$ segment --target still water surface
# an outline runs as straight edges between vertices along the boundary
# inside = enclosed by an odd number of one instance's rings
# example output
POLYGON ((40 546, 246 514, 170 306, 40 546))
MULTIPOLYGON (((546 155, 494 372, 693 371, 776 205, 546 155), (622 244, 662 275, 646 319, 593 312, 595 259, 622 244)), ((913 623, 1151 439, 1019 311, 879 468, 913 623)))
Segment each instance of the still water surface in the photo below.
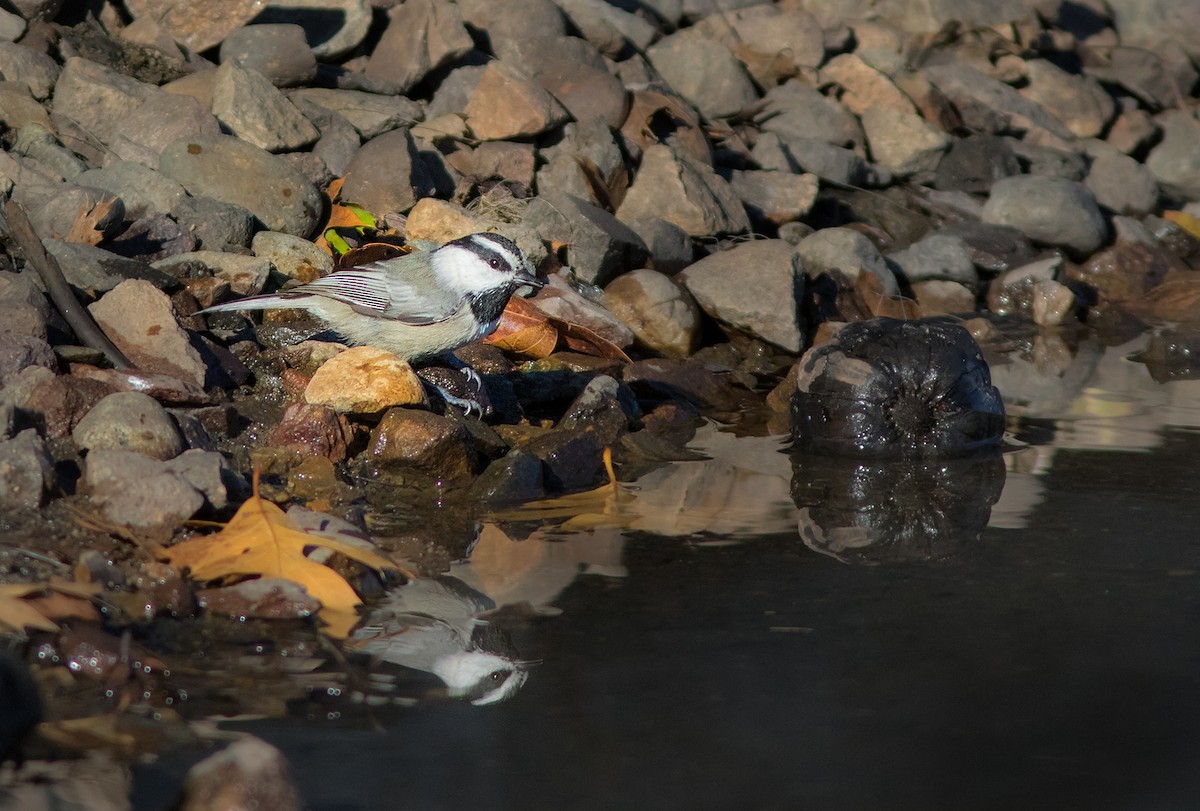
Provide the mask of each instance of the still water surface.
MULTIPOLYGON (((1155 384, 1127 348, 1086 348, 1055 369, 994 365, 998 385, 1009 397, 1015 438, 1029 447, 1005 454, 998 468, 832 471, 781 452, 782 440, 708 427, 693 444, 711 458, 657 470, 624 495, 611 521, 592 520, 590 530, 537 532, 518 542, 492 526, 452 575, 498 604, 527 602, 555 609, 514 624, 510 639, 520 657, 541 660, 510 700, 484 706, 451 699, 369 707, 342 698, 302 703, 287 718, 225 725, 263 737, 286 752, 312 809, 1192 809, 1200 805, 1200 380, 1155 384)), ((139 807, 152 807, 153 771, 173 768, 168 758, 141 774, 139 807)))

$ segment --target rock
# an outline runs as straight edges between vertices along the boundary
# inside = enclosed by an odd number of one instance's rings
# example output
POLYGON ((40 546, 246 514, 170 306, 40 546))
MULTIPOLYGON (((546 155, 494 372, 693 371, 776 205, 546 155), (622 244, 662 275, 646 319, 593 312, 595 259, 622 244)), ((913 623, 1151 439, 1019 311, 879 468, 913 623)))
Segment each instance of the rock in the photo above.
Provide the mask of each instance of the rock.
POLYGON ((1123 43, 1144 45, 1152 49, 1159 47, 1164 40, 1176 39, 1187 47, 1192 58, 1200 61, 1200 49, 1184 33, 1197 30, 1200 25, 1200 9, 1186 0, 1149 0, 1143 3, 1136 0, 1112 0, 1107 5, 1111 9, 1113 21, 1123 43))
POLYGON ((527 451, 514 449, 502 457, 491 462, 471 485, 472 498, 480 503, 491 506, 515 505, 545 497, 542 466, 541 461, 527 451))
POLYGON ((567 22, 561 7, 551 0, 462 0, 458 5, 464 20, 482 38, 484 47, 492 53, 502 58, 529 42, 544 42, 567 34, 567 22))
POLYGON ((588 41, 607 57, 619 60, 646 49, 658 34, 655 27, 644 18, 602 0, 559 0, 558 4, 564 11, 571 25, 588 41))
POLYGON ((622 378, 638 396, 639 402, 662 400, 674 403, 683 402, 702 409, 723 412, 737 411, 744 406, 744 399, 731 390, 727 376, 718 375, 696 360, 656 358, 638 361, 623 367, 622 378))
POLYGON ((44 442, 33 428, 22 431, 10 439, 2 438, 7 435, 0 432, 0 508, 7 509, 25 508, 34 509, 42 506, 55 483, 53 460, 44 442))
POLYGON ((282 87, 306 84, 314 79, 317 73, 316 59, 307 43, 304 29, 299 25, 283 23, 279 24, 254 24, 235 30, 222 42, 219 53, 219 60, 222 64, 231 63, 241 68, 254 71, 265 77, 275 86, 282 87))
POLYGON ((210 276, 226 283, 231 291, 242 297, 261 293, 270 275, 272 266, 267 258, 208 250, 180 254, 155 262, 154 267, 180 279, 185 279, 191 276, 210 276))
POLYGON ((320 136, 309 152, 310 159, 319 159, 332 174, 342 177, 361 144, 360 134, 344 116, 318 105, 301 96, 292 93, 289 97, 293 103, 317 128, 320 136))
POLYGON ((82 451, 101 449, 131 450, 155 459, 166 460, 176 457, 184 450, 183 439, 176 425, 164 408, 153 398, 141 392, 117 392, 107 396, 92 407, 76 426, 72 434, 75 445, 82 451))
POLYGON ((134 108, 160 92, 157 88, 80 57, 71 57, 66 60, 55 84, 54 95, 54 114, 65 118, 106 144, 111 143, 121 121, 134 108))
POLYGON ((1033 260, 1036 252, 1029 240, 1017 229, 1007 226, 992 225, 968 221, 941 229, 939 233, 964 239, 969 256, 978 269, 991 273, 999 273, 1033 260))
POLYGON ((1021 140, 1010 139, 1014 154, 1025 169, 1025 174, 1057 177, 1074 181, 1081 181, 1086 177, 1087 166, 1083 153, 1033 145, 1021 140))
POLYGON ((418 153, 417 145, 408 129, 397 129, 379 136, 365 143, 351 162, 342 189, 342 198, 354 201, 379 217, 392 213, 402 213, 411 208, 418 199, 436 195, 437 182, 418 153))
POLYGON ((544 483, 548 491, 561 493, 582 490, 595 485, 600 478, 602 467, 602 444, 596 432, 581 427, 568 430, 555 430, 542 435, 520 446, 521 450, 528 452, 542 463, 544 483))
POLYGON ((1054 280, 1040 280, 1033 283, 1031 291, 1032 295, 1031 312, 1034 322, 1040 326, 1057 326, 1072 318, 1076 307, 1076 296, 1068 287, 1054 280))
POLYGON ((1156 245, 1121 239, 1110 247, 1098 252, 1080 265, 1073 265, 1068 269, 1067 276, 1074 281, 1083 283, 1096 292, 1102 301, 1115 302, 1139 302, 1145 299, 1149 292, 1163 283, 1172 269, 1172 262, 1164 250, 1156 245))
POLYGON ((667 275, 672 275, 691 264, 694 259, 694 247, 688 234, 676 224, 660 218, 653 218, 627 220, 626 224, 642 239, 650 254, 647 266, 667 275))
POLYGON ((229 490, 244 491, 247 485, 232 471, 226 458, 217 451, 192 448, 166 462, 165 469, 192 486, 203 495, 207 507, 212 510, 222 510, 230 504, 229 490))
POLYGON ((1010 140, 992 135, 971 135, 965 138, 952 140, 948 151, 938 164, 936 172, 935 187, 942 190, 956 190, 975 194, 988 192, 996 179, 1021 174, 1021 167, 1013 151, 1010 140))
POLYGON ((1159 192, 1158 186, 1153 174, 1147 167, 1127 155, 1116 152, 1097 156, 1093 161, 1084 183, 1101 207, 1115 214, 1139 217, 1152 213, 1157 207, 1159 192))
POLYGON ((372 465, 401 470, 414 469, 433 477, 443 484, 463 484, 471 479, 476 463, 476 451, 469 434, 461 421, 424 411, 395 408, 388 411, 372 433, 367 455, 372 465))
POLYGON ((957 236, 934 233, 901 250, 890 252, 886 258, 899 269, 902 276, 911 284, 928 280, 945 280, 954 281, 973 289, 979 284, 979 276, 973 262, 965 240, 957 236))
POLYGON ((97 368, 80 367, 72 370, 72 375, 98 381, 108 386, 110 390, 145 393, 164 405, 187 406, 209 405, 212 401, 201 387, 175 377, 147 372, 97 368))
POLYGON ((741 199, 746 209, 751 215, 776 226, 797 220, 809 213, 818 196, 819 182, 815 174, 796 174, 773 171, 747 170, 735 170, 731 173, 730 185, 735 194, 741 199))
POLYGON ((103 518, 141 537, 157 541, 164 541, 170 538, 181 523, 194 515, 205 503, 205 496, 169 469, 166 463, 129 450, 98 448, 87 455, 84 467, 84 482, 90 494, 91 503, 98 508, 103 518))
POLYGON ((408 91, 424 79, 431 71, 448 62, 464 55, 472 49, 473 43, 464 26, 462 17, 456 5, 428 0, 411 0, 391 9, 387 27, 367 63, 365 72, 370 77, 386 83, 402 93, 408 91))
POLYGON ((25 369, 36 366, 51 370, 57 369, 57 362, 53 351, 44 338, 28 335, 6 335, 0 343, 0 386, 6 385, 10 381, 14 379, 25 369))
POLYGON ((566 121, 569 115, 558 100, 518 69, 502 61, 493 61, 486 66, 465 108, 466 120, 475 137, 485 140, 504 140, 538 135, 566 121))
POLYGON ((98 402, 113 391, 110 386, 99 381, 78 378, 68 375, 54 376, 52 372, 42 367, 30 367, 8 381, 4 390, 5 398, 30 417, 37 425, 41 434, 51 440, 69 436, 80 419, 98 402))
POLYGON ((869 273, 877 278, 888 296, 896 296, 900 291, 894 275, 882 255, 872 242, 861 232, 843 227, 824 228, 803 239, 796 247, 797 252, 803 260, 803 269, 811 277, 825 271, 837 269, 854 280, 863 273, 869 273))
POLYGON ((763 131, 777 134, 787 139, 798 137, 813 139, 841 147, 861 145, 864 139, 861 127, 853 114, 833 100, 800 81, 793 79, 769 90, 763 98, 764 104, 762 111, 755 116, 755 120, 763 131))
POLYGON ((426 401, 423 386, 408 363, 391 353, 369 347, 353 347, 333 357, 317 369, 305 391, 305 401, 310 404, 326 406, 339 413, 362 414, 379 414, 394 406, 411 405, 424 405, 426 401))
POLYGON ((127 280, 119 284, 88 308, 92 316, 107 335, 138 368, 181 378, 202 387, 205 383, 207 371, 198 351, 193 347, 186 332, 179 326, 170 299, 150 283, 140 280, 127 280))
POLYGON ((323 208, 320 195, 316 188, 284 160, 261 149, 228 136, 210 136, 180 139, 169 145, 162 153, 160 171, 179 182, 194 196, 206 196, 247 209, 269 229, 306 237, 315 227, 323 208))
POLYGON ((749 221, 745 210, 730 187, 708 167, 690 158, 677 155, 666 145, 651 146, 643 154, 641 166, 632 185, 617 212, 618 217, 625 222, 642 219, 661 218, 678 226, 690 235, 697 236, 742 232, 749 229, 749 221))
POLYGON ((679 278, 703 310, 724 325, 752 335, 790 352, 797 353, 803 348, 805 328, 800 311, 805 282, 803 267, 795 256, 796 248, 781 240, 755 240, 711 255, 695 263, 679 274, 679 278))
POLYGON ((796 75, 804 68, 814 68, 823 61, 825 53, 824 33, 818 20, 811 14, 795 8, 784 9, 772 4, 761 4, 711 15, 698 21, 696 26, 732 52, 759 86, 772 87, 796 75))
POLYGON ((403 96, 386 96, 354 90, 312 87, 307 87, 290 91, 289 96, 292 100, 303 99, 342 116, 356 129, 363 139, 369 140, 386 132, 403 127, 411 127, 422 119, 421 105, 403 96))
MULTIPOLYGON (((2 82, 0 86, 0 121, 10 130, 19 130, 30 124, 35 124, 47 130, 54 129, 48 113, 43 106, 31 96, 29 90, 15 82, 2 82)), ((0 42, 0 45, 11 44, 0 42)))
POLYGON ((344 461, 348 455, 348 448, 354 437, 352 428, 345 416, 326 406, 306 403, 292 403, 285 410, 280 422, 272 432, 269 441, 270 446, 292 449, 305 456, 318 456, 326 458, 335 463, 344 461))
POLYGON ((257 257, 269 260, 276 270, 291 278, 307 283, 327 275, 333 271, 334 267, 332 256, 307 240, 292 235, 269 231, 261 231, 254 236, 251 247, 257 257))
MULTIPOLYGON (((459 171, 468 176, 483 179, 502 179, 514 181, 527 188, 533 188, 537 155, 533 145, 509 142, 482 142, 471 151, 459 150, 447 157, 459 171), (463 163, 454 162, 461 155, 463 163)), ((545 168, 538 175, 540 187, 544 188, 545 168)), ((549 188, 557 188, 551 179, 549 188)))
POLYGON ((590 43, 576 37, 559 36, 514 42, 511 47, 498 54, 502 61, 520 66, 558 101, 577 122, 588 122, 599 118, 612 128, 619 128, 625 120, 629 105, 625 88, 620 80, 610 72, 602 55, 590 43))
POLYGON ((50 96, 60 72, 59 64, 50 56, 31 47, 8 41, 0 42, 0 72, 7 82, 24 84, 35 99, 44 100, 50 96))
POLYGON ((762 168, 786 173, 808 172, 823 180, 836 184, 875 186, 884 184, 885 179, 879 171, 869 165, 860 155, 849 149, 832 145, 820 139, 791 136, 784 138, 774 134, 763 134, 751 152, 751 156, 762 168))
POLYGON ((271 152, 292 151, 313 143, 319 136, 318 131, 268 79, 256 71, 244 69, 233 62, 225 62, 217 70, 214 78, 212 112, 226 129, 239 139, 271 152))
POLYGON ((276 811, 298 811, 304 806, 286 758, 279 750, 258 738, 246 737, 234 742, 220 752, 205 759, 191 768, 187 774, 180 811, 213 811, 236 808, 270 808, 276 811))
POLYGON ((1105 140, 1110 146, 1127 155, 1131 155, 1141 150, 1158 137, 1159 129, 1153 117, 1145 110, 1135 108, 1122 111, 1111 126, 1105 140))
POLYGON ((109 192, 121 198, 124 204, 126 218, 135 219, 151 214, 171 212, 186 194, 182 186, 147 166, 130 161, 116 160, 102 168, 87 170, 78 176, 77 180, 81 185, 92 186, 109 192))
POLYGON ((630 430, 634 421, 628 408, 638 414, 635 397, 628 388, 609 375, 601 374, 592 378, 565 411, 555 427, 559 431, 570 431, 576 429, 584 429, 596 435, 602 447, 616 447, 630 430))
POLYGON ((999 180, 993 186, 983 212, 983 222, 1016 227, 1032 240, 1066 248, 1078 254, 1087 255, 1101 246, 1107 237, 1107 225, 1091 192, 1080 183, 1053 177, 1022 175, 999 180))
POLYGON ((794 442, 798 448, 850 455, 920 457, 963 454, 1000 445, 1005 427, 1004 407, 979 348, 964 327, 943 322, 874 319, 846 325, 833 339, 808 351, 800 361, 792 413, 794 442))
POLYGON ((743 110, 758 99, 758 93, 742 66, 729 50, 696 27, 681 30, 662 39, 646 50, 646 56, 654 67, 671 86, 706 116, 712 118, 731 116, 743 110))
POLYGON ((69 235, 73 226, 82 213, 91 211, 97 220, 90 228, 99 235, 112 236, 119 230, 124 221, 124 207, 119 198, 102 191, 69 183, 63 183, 50 186, 35 184, 14 187, 12 198, 24 206, 35 231, 44 238, 62 239, 69 235))
POLYGON ((1032 317, 1034 297, 1034 286, 1041 282, 1053 280, 1063 265, 1062 257, 1052 256, 1010 270, 994 279, 989 286, 987 294, 988 309, 993 313, 1000 316, 1022 315, 1032 317))
POLYGON ((887 75, 868 64, 858 54, 844 53, 834 57, 821 67, 821 75, 823 79, 835 82, 844 89, 839 99, 841 104, 860 117, 869 110, 883 108, 909 116, 917 115, 917 110, 912 100, 899 89, 887 75))
POLYGON ((175 41, 195 52, 200 52, 219 44, 228 34, 248 23, 263 11, 263 3, 259 0, 214 0, 200 8, 185 0, 131 0, 125 6, 135 19, 149 16, 156 20, 170 35, 175 41))
POLYGON ((546 315, 590 329, 601 337, 623 349, 633 345, 633 333, 623 322, 598 303, 580 294, 565 277, 563 271, 546 276, 547 286, 541 290, 533 300, 534 305, 546 315))
POLYGON ((22 301, 0 299, 0 340, 10 340, 21 337, 32 337, 44 341, 47 337, 47 315, 44 311, 44 307, 38 307, 33 304, 22 301))
POLYGON ((372 7, 364 0, 269 0, 265 8, 254 20, 255 24, 278 23, 295 23, 303 27, 308 45, 317 59, 328 62, 339 61, 357 48, 367 37, 372 21, 372 7))
POLYGON ((1025 66, 1029 84, 1020 90, 1021 95, 1035 102, 1055 115, 1072 133, 1081 138, 1099 137, 1115 114, 1115 104, 1112 97, 1096 80, 1084 75, 1069 73, 1048 60, 1040 59, 1026 60, 1025 66))
POLYGON ((181 138, 221 135, 220 123, 209 110, 211 99, 204 104, 189 96, 168 92, 153 94, 137 107, 127 112, 115 125, 110 145, 115 156, 144 165, 152 169, 160 169, 160 156, 167 146, 181 138))
POLYGON ((195 237, 183 230, 179 224, 165 214, 153 214, 139 219, 130 224, 121 234, 105 243, 112 251, 120 253, 126 257, 148 262, 154 262, 166 257, 190 251, 195 248, 195 237))
POLYGON ((972 289, 958 282, 937 279, 912 283, 911 289, 923 315, 929 317, 939 315, 951 315, 974 312, 976 308, 976 294, 972 289))
POLYGON ((1200 121, 1186 111, 1172 110, 1162 114, 1158 120, 1163 132, 1162 141, 1152 149, 1145 162, 1146 167, 1151 171, 1165 192, 1188 201, 1200 201, 1200 121))
POLYGON ((21 128, 13 142, 11 151, 16 154, 23 155, 35 160, 47 169, 68 180, 72 180, 88 168, 88 164, 66 148, 41 123, 28 123, 21 128))
POLYGON ((244 207, 201 196, 181 198, 172 210, 171 215, 196 238, 197 248, 216 251, 221 251, 231 247, 248 247, 254 228, 254 216, 244 207))
POLYGON ((696 303, 686 291, 662 273, 647 269, 637 269, 618 277, 605 288, 601 303, 630 328, 639 343, 666 356, 681 358, 689 356, 697 346, 700 332, 700 315, 696 303))
POLYGON ((645 246, 638 235, 608 212, 572 195, 549 192, 531 199, 521 221, 535 230, 544 241, 566 243, 569 263, 577 277, 590 284, 602 286, 620 274, 644 263, 648 256, 645 246))
POLYGON ((927 176, 934 172, 952 141, 948 135, 930 126, 918 115, 897 110, 889 106, 880 105, 870 107, 861 114, 861 120, 873 161, 883 168, 899 176, 927 176))
POLYGON ((267 619, 307 619, 315 615, 321 607, 320 601, 310 595, 304 587, 295 581, 278 578, 261 577, 223 587, 200 589, 196 591, 196 601, 199 607, 206 611, 243 621, 248 618, 267 619))

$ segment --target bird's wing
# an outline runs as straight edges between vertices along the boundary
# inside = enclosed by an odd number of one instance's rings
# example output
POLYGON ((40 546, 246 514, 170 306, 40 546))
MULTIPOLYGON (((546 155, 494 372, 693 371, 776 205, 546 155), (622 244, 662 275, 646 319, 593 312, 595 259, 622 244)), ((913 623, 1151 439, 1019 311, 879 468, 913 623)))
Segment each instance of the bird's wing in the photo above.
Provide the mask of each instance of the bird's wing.
POLYGON ((463 298, 442 286, 427 264, 411 261, 410 255, 342 270, 291 291, 286 295, 297 298, 309 294, 323 296, 346 304, 358 312, 414 325, 427 325, 448 319, 463 305, 463 298))

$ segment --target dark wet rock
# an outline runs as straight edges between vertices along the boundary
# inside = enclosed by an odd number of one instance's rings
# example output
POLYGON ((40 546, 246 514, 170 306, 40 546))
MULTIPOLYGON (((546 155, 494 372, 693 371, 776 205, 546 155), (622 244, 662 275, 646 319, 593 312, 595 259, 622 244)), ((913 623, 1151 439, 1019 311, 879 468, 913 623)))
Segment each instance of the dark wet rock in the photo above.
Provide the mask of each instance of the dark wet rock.
POLYGON ((457 420, 424 411, 395 408, 388 411, 372 433, 366 457, 370 465, 392 471, 415 470, 448 484, 461 484, 470 481, 477 463, 477 453, 466 430, 457 420))
POLYGON ((170 300, 164 293, 146 281, 130 280, 119 284, 88 309, 93 317, 108 336, 140 369, 174 376, 202 386, 206 379, 206 366, 199 353, 192 345, 187 332, 180 327, 170 300))
POLYGON ((988 309, 994 314, 1002 316, 1022 315, 1032 317, 1035 284, 1055 280, 1063 265, 1061 256, 1050 256, 1009 270, 993 279, 988 289, 987 298, 988 309))
POLYGON ((84 171, 76 178, 79 184, 98 188, 109 192, 121 198, 127 219, 136 219, 150 214, 170 212, 186 194, 182 186, 157 172, 141 164, 129 161, 117 160, 101 168, 84 171))
POLYGON ((961 454, 999 445, 1005 428, 1004 406, 980 351, 968 332, 956 324, 933 321, 908 322, 891 319, 876 319, 847 325, 830 341, 812 349, 801 359, 793 408, 793 434, 796 447, 840 454, 919 457, 961 454))
POLYGON ((162 152, 160 169, 163 173, 179 182, 193 195, 202 195, 243 207, 251 212, 269 229, 302 236, 309 235, 322 213, 321 195, 306 178, 281 158, 229 136, 208 136, 180 139, 171 144, 162 152))
POLYGON ((456 5, 429 0, 415 0, 392 8, 386 30, 367 63, 366 74, 372 78, 386 83, 402 93, 419 83, 434 69, 469 52, 474 47, 456 5))
POLYGON ((571 195, 550 192, 541 194, 529 202, 521 222, 535 230, 544 241, 566 243, 567 259, 577 277, 590 284, 602 286, 623 272, 642 265, 648 257, 647 249, 637 234, 607 211, 571 195))
POLYGON ((405 213, 419 198, 436 195, 439 184, 418 152, 417 145, 408 129, 397 129, 377 137, 365 143, 350 163, 342 190, 343 198, 357 203, 379 217, 392 213, 405 213))
POLYGON ((601 479, 603 442, 601 436, 596 431, 581 427, 568 430, 556 430, 548 432, 519 447, 542 462, 544 483, 548 492, 568 492, 586 489, 596 484, 601 479))
POLYGON ((268 260, 277 271, 291 278, 307 283, 333 272, 333 261, 330 254, 322 250, 309 241, 292 235, 269 231, 262 231, 254 236, 251 247, 257 257, 268 260))
POLYGON ((700 408, 723 412, 738 410, 744 401, 741 395, 733 389, 727 377, 713 372, 697 361, 661 358, 637 361, 625 367, 622 372, 622 380, 629 385, 643 403, 647 400, 664 400, 687 403, 700 408))
POLYGON ((870 274, 875 277, 888 295, 896 295, 899 291, 895 277, 878 248, 861 232, 845 227, 824 228, 801 240, 795 249, 802 259, 804 271, 811 276, 830 270, 839 270, 853 280, 863 274, 870 274))
POLYGON ((229 247, 244 247, 249 246, 254 227, 254 215, 244 207, 204 196, 196 197, 186 197, 178 201, 170 214, 197 239, 197 248, 209 250, 224 250, 229 247))
POLYGON ((845 147, 863 144, 864 138, 862 130, 856 117, 841 105, 799 80, 791 80, 769 90, 764 97, 764 107, 754 118, 763 131, 777 134, 785 139, 800 138, 812 139, 836 146, 845 147))
POLYGON ((1096 292, 1102 301, 1126 302, 1143 300, 1150 291, 1164 282, 1173 266, 1171 259, 1159 246, 1138 241, 1122 240, 1110 247, 1095 254, 1082 264, 1069 266, 1067 274, 1069 278, 1087 285, 1096 292))
POLYGON ((543 498, 544 494, 542 462, 526 450, 512 450, 502 457, 491 462, 471 485, 472 498, 488 506, 512 505, 543 498))
POLYGON ((11 652, 0 653, 0 753, 0 765, 12 760, 19 764, 23 761, 22 745, 43 719, 43 706, 37 685, 27 665, 11 652))
POLYGON ((192 97, 169 92, 163 92, 152 95, 135 108, 129 110, 115 123, 110 143, 114 156, 139 163, 153 169, 160 169, 160 155, 167 146, 182 137, 216 136, 220 134, 220 124, 209 110, 210 104, 202 104, 192 97))
POLYGON ((677 155, 669 147, 659 145, 646 150, 634 182, 617 212, 618 217, 625 222, 655 218, 661 218, 678 226, 692 236, 705 236, 717 234, 742 232, 749 229, 749 221, 745 209, 729 185, 705 165, 693 159, 677 155))
POLYGON ((196 241, 194 236, 165 214, 157 214, 141 218, 132 223, 121 234, 105 243, 107 248, 126 257, 146 262, 156 262, 164 258, 192 251, 195 247, 196 241))
MULTIPOLYGON (((24 370, 31 367, 39 367, 54 371, 58 367, 53 350, 45 340, 34 335, 5 335, 0 343, 0 386, 7 384, 24 370)), ((0 308, 0 317, 4 309, 0 308)))
POLYGON ((329 407, 304 403, 292 403, 286 408, 280 421, 271 434, 269 441, 270 446, 292 449, 306 456, 322 456, 334 462, 344 461, 348 455, 348 449, 354 438, 354 433, 347 418, 329 407))
POLYGON ((630 430, 635 418, 640 412, 635 398, 630 390, 611 376, 602 374, 591 379, 565 411, 556 426, 558 430, 587 429, 597 432, 602 446, 612 447, 630 430))
POLYGON ((891 563, 938 562, 953 556, 965 545, 977 539, 990 520, 992 505, 998 501, 1007 477, 1003 458, 998 452, 977 457, 931 461, 913 460, 878 462, 794 453, 791 493, 800 514, 798 533, 807 547, 847 564, 864 565, 891 563))
POLYGON ((315 78, 317 71, 316 60, 306 40, 304 29, 299 25, 283 23, 279 24, 257 24, 244 27, 231 32, 220 45, 219 58, 221 63, 231 63, 243 68, 255 71, 265 77, 275 86, 282 87, 304 84, 315 78))
POLYGON ((681 30, 662 39, 646 50, 646 55, 655 69, 670 85, 707 117, 716 118, 734 115, 758 100, 758 93, 742 65, 727 48, 698 28, 694 27, 681 30))
POLYGON ((1157 182, 1148 168, 1132 158, 1118 152, 1096 156, 1092 162, 1084 184, 1094 195, 1098 204, 1108 211, 1117 214, 1135 216, 1144 216, 1154 211, 1158 203, 1159 193, 1157 182))
POLYGON ((926 280, 938 279, 955 281, 973 289, 980 281, 965 240, 960 237, 938 233, 933 233, 904 249, 888 253, 887 259, 897 267, 899 272, 910 284, 926 280))
POLYGON ((112 143, 121 122, 130 111, 160 91, 152 85, 142 82, 101 65, 78 57, 73 57, 66 60, 55 84, 54 95, 54 115, 66 118, 106 144, 112 143))
POLYGON ((541 134, 565 122, 569 115, 560 102, 520 68, 503 61, 494 61, 486 65, 464 109, 468 126, 475 137, 485 140, 501 140, 525 138, 541 134))
POLYGON ((739 332, 748 333, 790 352, 797 353, 803 348, 805 328, 800 311, 805 282, 804 267, 796 256, 796 248, 781 240, 755 240, 711 255, 686 268, 678 277, 703 310, 722 324, 739 332))
POLYGON ((700 332, 700 313, 695 301, 682 287, 667 276, 654 270, 637 269, 618 277, 605 288, 602 300, 603 305, 630 328, 640 344, 669 357, 688 357, 696 348, 700 332))
POLYGON ((559 36, 540 40, 516 41, 500 55, 502 59, 521 66, 564 107, 576 121, 587 122, 599 118, 611 127, 619 128, 625 120, 628 104, 626 91, 621 81, 610 72, 602 55, 588 42, 577 37, 559 36))
POLYGON ((897 110, 888 106, 872 106, 861 113, 861 120, 873 162, 880 167, 898 176, 928 177, 937 169, 943 154, 949 148, 952 139, 945 133, 931 126, 915 113, 897 110))
POLYGON ((983 222, 1016 227, 1032 240, 1050 245, 1060 246, 1079 254, 1088 254, 1100 247, 1107 237, 1107 225, 1091 192, 1080 183, 1053 177, 1022 175, 999 180, 994 184, 983 212, 983 222))
POLYGON ((133 391, 145 393, 164 405, 173 406, 209 405, 211 398, 199 385, 171 376, 145 372, 98 368, 81 367, 72 369, 72 375, 96 380, 110 386, 117 391, 133 391))
POLYGON ((33 428, 22 431, 10 439, 3 439, 4 434, 0 433, 0 508, 36 508, 43 505, 55 483, 53 460, 44 442, 33 428))
POLYGON ((1168 194, 1190 201, 1200 200, 1200 122, 1190 113, 1174 109, 1160 116, 1159 121, 1163 134, 1162 140, 1150 153, 1146 159, 1145 164, 1168 194))
POLYGON ((218 68, 214 77, 212 111, 224 128, 239 139, 271 152, 292 151, 313 143, 319 136, 317 129, 266 77, 254 70, 244 69, 231 62, 225 62, 218 68))
POLYGON ((1115 104, 1111 95, 1094 79, 1085 75, 1069 73, 1048 60, 1031 58, 1024 63, 1028 78, 1028 85, 1020 91, 1022 95, 1052 112, 1072 133, 1081 138, 1099 137, 1115 114, 1115 104))
POLYGON ((651 218, 622 220, 642 239, 650 254, 647 266, 667 275, 673 275, 692 263, 695 257, 695 250, 689 235, 676 224, 660 218, 651 218))
POLYGON ((270 808, 276 811, 299 811, 303 805, 286 757, 276 748, 258 738, 247 736, 236 741, 220 752, 205 759, 190 769, 185 782, 184 796, 180 806, 180 811, 214 811, 233 808, 270 808))
POLYGON ((1152 377, 1159 382, 1167 382, 1173 380, 1193 380, 1200 376, 1200 324, 1191 323, 1187 324, 1175 324, 1153 330, 1144 349, 1131 358, 1145 364, 1152 377))
POLYGON ((114 391, 110 386, 100 381, 84 379, 68 375, 53 376, 52 372, 41 367, 30 367, 7 383, 4 393, 13 388, 13 404, 22 412, 28 415, 47 439, 56 439, 70 436, 76 425, 95 404, 114 391))
POLYGON ((0 72, 7 82, 24 84, 35 99, 44 100, 50 96, 60 72, 59 64, 50 56, 34 49, 14 42, 5 41, 0 43, 0 72))
POLYGON ((941 229, 940 234, 962 238, 969 256, 978 269, 990 273, 998 273, 1034 260, 1036 252, 1029 240, 1018 230, 1012 227, 973 222, 964 222, 941 229))
POLYGON ((1019 174, 1021 169, 1013 150, 1009 139, 991 135, 971 135, 961 139, 955 139, 937 167, 935 185, 938 189, 963 191, 971 193, 984 193, 990 190, 993 183, 998 179, 1019 174))
POLYGON ((730 186, 751 215, 759 220, 776 226, 799 219, 809 213, 817 197, 819 186, 818 177, 812 174, 797 174, 774 171, 750 170, 734 170, 729 177, 730 186))
POLYGON ((100 448, 88 454, 84 467, 84 480, 92 505, 98 509, 105 520, 137 535, 160 541, 170 538, 177 527, 205 505, 205 496, 181 477, 169 470, 166 463, 132 451, 100 448))
POLYGON ((391 130, 411 126, 422 119, 421 105, 403 96, 385 96, 360 91, 328 88, 310 88, 292 90, 288 98, 305 100, 342 116, 354 127, 364 140, 368 140, 391 130))
POLYGON ((72 433, 74 444, 82 451, 101 449, 118 449, 134 451, 154 459, 167 460, 178 456, 184 449, 183 439, 175 423, 162 405, 148 395, 140 392, 117 392, 107 396, 90 409, 78 423, 72 433))

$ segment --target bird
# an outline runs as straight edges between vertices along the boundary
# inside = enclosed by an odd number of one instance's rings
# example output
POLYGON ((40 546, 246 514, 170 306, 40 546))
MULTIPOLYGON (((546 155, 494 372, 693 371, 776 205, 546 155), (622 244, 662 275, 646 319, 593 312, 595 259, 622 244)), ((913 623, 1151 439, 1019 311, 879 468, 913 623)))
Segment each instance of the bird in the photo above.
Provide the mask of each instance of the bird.
MULTIPOLYGON (((493 232, 479 232, 452 240, 436 248, 336 271, 315 281, 278 293, 254 296, 208 307, 197 314, 281 308, 303 309, 315 314, 350 345, 375 347, 395 354, 409 361, 420 361, 442 356, 494 332, 509 299, 518 289, 544 287, 526 255, 511 239, 493 232)), ((459 398, 447 397, 448 401, 463 405, 459 398)), ((468 375, 478 384, 478 376, 469 371, 468 375)))

